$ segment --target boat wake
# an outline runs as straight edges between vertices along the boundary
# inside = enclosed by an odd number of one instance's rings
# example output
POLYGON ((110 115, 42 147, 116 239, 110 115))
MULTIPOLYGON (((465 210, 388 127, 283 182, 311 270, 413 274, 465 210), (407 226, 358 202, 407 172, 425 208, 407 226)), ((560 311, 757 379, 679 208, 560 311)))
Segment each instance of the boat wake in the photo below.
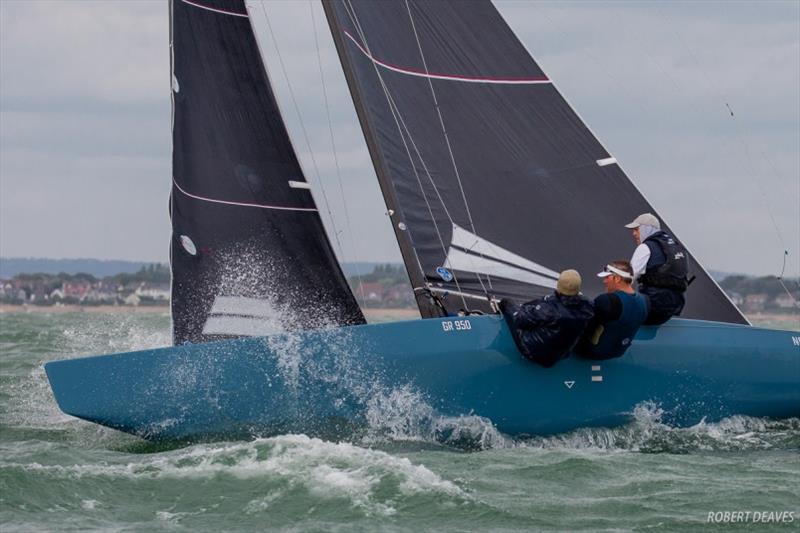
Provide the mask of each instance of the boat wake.
POLYGON ((631 422, 616 428, 581 428, 567 433, 544 437, 532 437, 515 440, 517 446, 546 449, 566 448, 631 451, 645 453, 662 453, 683 454, 712 451, 739 451, 772 449, 787 450, 800 450, 800 418, 777 420, 745 416, 733 416, 714 423, 701 422, 691 427, 674 427, 662 422, 663 411, 652 403, 646 402, 636 407, 631 422))

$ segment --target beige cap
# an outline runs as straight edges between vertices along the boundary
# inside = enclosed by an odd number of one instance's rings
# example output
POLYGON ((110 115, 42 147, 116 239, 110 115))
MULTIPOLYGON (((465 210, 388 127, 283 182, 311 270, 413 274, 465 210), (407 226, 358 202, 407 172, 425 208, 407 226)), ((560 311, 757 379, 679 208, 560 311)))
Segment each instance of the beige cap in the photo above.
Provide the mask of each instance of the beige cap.
POLYGON ((569 269, 571 270, 566 270, 560 273, 556 288, 557 292, 566 296, 572 296, 577 295, 580 291, 582 279, 579 273, 575 270, 569 269))
POLYGON ((637 228, 642 225, 647 225, 655 228, 660 230, 660 223, 658 219, 653 214, 649 213, 645 213, 640 215, 634 220, 630 223, 624 226, 627 228, 637 228))

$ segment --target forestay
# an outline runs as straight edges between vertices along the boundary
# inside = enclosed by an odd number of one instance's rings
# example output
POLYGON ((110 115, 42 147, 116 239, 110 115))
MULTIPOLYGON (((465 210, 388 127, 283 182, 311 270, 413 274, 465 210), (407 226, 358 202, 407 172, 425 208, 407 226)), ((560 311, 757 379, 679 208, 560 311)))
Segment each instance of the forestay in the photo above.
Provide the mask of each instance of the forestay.
POLYGON ((327 238, 315 204, 280 115, 259 51, 244 2, 237 0, 172 0, 170 4, 171 28, 173 116, 173 179, 170 206, 173 229, 171 245, 173 338, 176 344, 324 326, 364 323, 364 319, 350 291, 327 238))
MULTIPOLYGON (((595 295, 604 289, 594 274, 610 260, 631 257, 633 240, 623 225, 640 213, 654 210, 552 84, 489 1, 414 1, 324 0, 324 6, 422 314, 427 317, 456 313, 463 309, 488 309, 487 297, 523 300, 552 291, 558 271, 576 267, 584 276, 584 292, 595 295)), ((690 258, 691 272, 696 278, 689 290, 684 317, 743 323, 747 322, 695 259, 690 258)))

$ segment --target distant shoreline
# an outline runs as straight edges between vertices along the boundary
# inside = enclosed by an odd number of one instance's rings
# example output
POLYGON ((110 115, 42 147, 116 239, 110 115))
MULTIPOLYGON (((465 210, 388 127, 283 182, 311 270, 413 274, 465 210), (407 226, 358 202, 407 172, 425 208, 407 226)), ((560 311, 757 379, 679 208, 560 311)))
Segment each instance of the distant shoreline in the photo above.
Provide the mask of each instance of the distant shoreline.
MULTIPOLYGON (((40 306, 30 305, 0 304, 0 314, 23 313, 52 314, 80 313, 107 314, 154 314, 168 316, 170 312, 169 306, 124 306, 102 305, 98 306, 62 305, 40 306)), ((406 308, 368 308, 362 310, 369 320, 381 319, 410 320, 421 317, 416 309, 406 308)))
POLYGON ((158 314, 169 315, 171 309, 167 306, 116 306, 112 305, 84 306, 73 304, 40 306, 34 305, 4 304, 0 304, 0 313, 39 313, 43 314, 88 313, 123 314, 123 313, 136 314, 158 314))
MULTIPOLYGON (((81 313, 104 314, 146 314, 167 316, 171 313, 168 306, 114 306, 110 305, 92 306, 69 305, 55 306, 45 306, 0 304, 0 314, 23 313, 52 314, 81 313)), ((788 313, 757 313, 746 316, 754 326, 778 328, 800 331, 800 315, 788 313)), ((392 320, 412 320, 420 318, 419 312, 415 309, 407 308, 368 308, 362 310, 369 322, 392 320)))

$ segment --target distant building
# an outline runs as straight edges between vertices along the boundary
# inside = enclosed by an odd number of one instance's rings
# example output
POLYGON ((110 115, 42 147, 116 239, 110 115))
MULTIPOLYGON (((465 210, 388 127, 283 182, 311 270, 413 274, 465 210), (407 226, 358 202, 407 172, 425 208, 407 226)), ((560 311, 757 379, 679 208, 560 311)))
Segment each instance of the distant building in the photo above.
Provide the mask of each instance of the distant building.
POLYGON ((160 284, 144 282, 136 289, 135 293, 141 298, 145 298, 160 302, 167 302, 170 298, 170 284, 160 284))
POLYGON ((91 285, 89 282, 81 281, 77 281, 73 282, 69 281, 62 284, 62 290, 65 297, 72 297, 82 299, 87 293, 91 289, 91 285))
POLYGON ((754 294, 750 294, 745 297, 744 308, 746 311, 755 312, 763 311, 768 298, 767 294, 763 293, 758 293, 754 294))
POLYGON ((790 309, 800 307, 796 301, 788 294, 783 293, 776 297, 773 302, 776 307, 783 309, 790 309))
POLYGON ((359 294, 363 293, 367 301, 375 302, 379 302, 383 300, 384 294, 384 287, 381 283, 373 282, 366 282, 361 284, 360 290, 358 292, 359 294))
POLYGON ((731 292, 729 295, 730 298, 732 303, 738 307, 741 307, 744 303, 744 299, 743 297, 740 293, 736 292, 731 292))
POLYGON ((81 301, 93 304, 115 304, 117 301, 117 293, 106 288, 93 288, 87 292, 81 301))

